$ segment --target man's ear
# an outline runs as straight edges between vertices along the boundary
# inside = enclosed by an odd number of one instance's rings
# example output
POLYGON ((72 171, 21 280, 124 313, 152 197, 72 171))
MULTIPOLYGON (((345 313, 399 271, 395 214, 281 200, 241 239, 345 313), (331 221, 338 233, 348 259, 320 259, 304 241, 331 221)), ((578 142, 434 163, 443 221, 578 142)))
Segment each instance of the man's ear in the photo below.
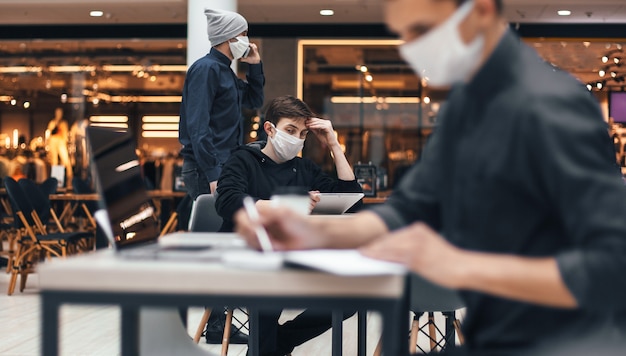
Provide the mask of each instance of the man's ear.
POLYGON ((270 136, 272 128, 272 126, 270 122, 269 121, 265 121, 263 125, 264 130, 268 137, 269 136, 270 136))

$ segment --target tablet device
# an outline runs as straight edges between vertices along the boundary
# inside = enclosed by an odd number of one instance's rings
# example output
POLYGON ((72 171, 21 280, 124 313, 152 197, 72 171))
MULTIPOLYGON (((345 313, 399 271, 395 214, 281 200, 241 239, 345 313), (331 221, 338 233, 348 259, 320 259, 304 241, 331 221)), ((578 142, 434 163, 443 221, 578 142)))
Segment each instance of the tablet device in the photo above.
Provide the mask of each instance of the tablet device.
POLYGON ((316 205, 310 214, 322 214, 329 215, 342 214, 350 208, 361 199, 364 197, 364 193, 319 193, 320 201, 316 205))

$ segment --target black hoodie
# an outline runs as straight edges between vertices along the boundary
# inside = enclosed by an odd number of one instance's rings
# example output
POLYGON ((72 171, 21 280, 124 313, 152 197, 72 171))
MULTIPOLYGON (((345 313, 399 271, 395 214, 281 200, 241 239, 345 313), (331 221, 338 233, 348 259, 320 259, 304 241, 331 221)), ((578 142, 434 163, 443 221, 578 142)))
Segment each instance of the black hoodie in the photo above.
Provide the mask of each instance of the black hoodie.
POLYGON ((235 212, 243 206, 243 199, 249 195, 255 199, 268 200, 278 186, 297 186, 306 187, 308 191, 315 190, 322 192, 362 192, 362 188, 356 180, 348 181, 339 180, 332 178, 322 171, 320 167, 309 159, 297 157, 283 163, 276 163, 260 150, 266 145, 263 140, 239 147, 230 157, 223 167, 218 183, 216 205, 217 212, 225 220, 220 231, 232 231, 234 226, 232 219, 235 212))

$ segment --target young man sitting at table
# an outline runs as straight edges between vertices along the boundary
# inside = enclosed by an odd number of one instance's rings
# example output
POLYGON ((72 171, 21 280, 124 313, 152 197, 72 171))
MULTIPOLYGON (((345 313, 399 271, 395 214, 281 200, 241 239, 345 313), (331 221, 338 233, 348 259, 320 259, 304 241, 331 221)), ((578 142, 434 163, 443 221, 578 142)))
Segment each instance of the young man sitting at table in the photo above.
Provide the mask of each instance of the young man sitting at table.
MULTIPOLYGON (((355 178, 353 170, 342 151, 330 121, 324 119, 316 118, 306 104, 293 96, 284 96, 274 99, 268 106, 263 127, 268 137, 268 142, 259 141, 241 147, 233 153, 224 166, 218 182, 216 205, 217 212, 225 220, 220 231, 232 231, 234 213, 243 206, 243 199, 249 195, 256 200, 257 206, 270 204, 269 199, 278 187, 306 187, 310 194, 310 211, 320 199, 316 192, 363 192, 355 178), (296 157, 303 147, 308 131, 314 133, 321 143, 330 148, 335 163, 338 179, 334 179, 327 175, 313 162, 305 158, 296 157)), ((275 311, 261 311, 260 316, 260 354, 264 356, 289 354, 295 347, 323 333, 331 327, 331 313, 306 310, 294 319, 279 326, 280 309, 275 311)), ((355 313, 345 313, 345 319, 355 313)))

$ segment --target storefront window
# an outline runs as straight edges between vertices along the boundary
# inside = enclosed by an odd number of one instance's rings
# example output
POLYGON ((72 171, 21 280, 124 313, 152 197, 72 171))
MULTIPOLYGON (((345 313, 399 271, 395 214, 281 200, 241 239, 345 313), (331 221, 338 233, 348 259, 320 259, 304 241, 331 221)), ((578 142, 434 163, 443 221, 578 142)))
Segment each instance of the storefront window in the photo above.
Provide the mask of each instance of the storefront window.
MULTIPOLYGON (((398 55, 397 46, 402 42, 395 40, 300 40, 298 46, 298 95, 317 112, 331 120, 348 158, 353 165, 370 163, 376 167, 380 175, 379 188, 384 189, 394 184, 400 174, 418 158, 427 137, 436 123, 436 116, 445 95, 440 92, 431 92, 398 55), (387 185, 382 176, 387 177, 387 185)), ((308 140, 304 154, 332 170, 332 162, 324 150, 319 148, 315 140, 308 140)))

